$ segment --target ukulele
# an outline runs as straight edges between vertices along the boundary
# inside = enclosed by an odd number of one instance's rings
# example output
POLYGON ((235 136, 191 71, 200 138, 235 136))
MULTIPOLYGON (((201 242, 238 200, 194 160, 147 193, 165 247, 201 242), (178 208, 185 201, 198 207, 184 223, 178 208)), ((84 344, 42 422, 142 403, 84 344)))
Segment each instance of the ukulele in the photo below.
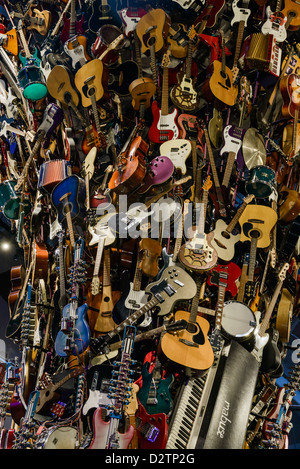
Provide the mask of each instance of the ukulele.
POLYGON ((199 272, 211 269, 217 263, 217 253, 210 243, 214 233, 205 234, 205 221, 208 196, 208 192, 212 185, 211 177, 208 177, 203 186, 203 199, 200 204, 200 215, 197 227, 192 227, 189 235, 189 241, 180 248, 178 255, 180 262, 187 268, 193 271, 199 272))
POLYGON ((154 143, 162 143, 168 140, 177 139, 179 136, 179 129, 176 120, 179 111, 175 108, 172 113, 169 113, 169 103, 168 70, 168 66, 170 62, 170 50, 163 57, 161 65, 163 69, 162 89, 161 108, 158 107, 157 101, 153 101, 151 108, 153 117, 153 122, 150 127, 148 135, 150 141, 154 143))
POLYGON ((235 247, 236 243, 240 241, 240 234, 238 233, 234 234, 232 233, 238 222, 243 212, 248 204, 254 199, 255 195, 250 195, 245 197, 243 203, 239 208, 237 212, 229 224, 226 224, 224 220, 220 219, 217 220, 213 233, 214 234, 211 240, 211 245, 217 251, 218 258, 226 262, 231 261, 234 256, 235 252, 235 247))
POLYGON ((204 371, 211 367, 214 360, 214 354, 207 336, 210 326, 207 320, 197 314, 198 310, 199 297, 202 284, 202 280, 199 276, 196 281, 197 289, 196 294, 193 299, 190 314, 186 311, 176 311, 174 318, 175 321, 182 320, 188 321, 185 329, 174 333, 164 333, 158 347, 158 353, 162 363, 166 360, 171 361, 173 364, 180 365, 197 370, 204 371))
POLYGON ((203 94, 209 102, 217 100, 217 102, 230 107, 235 105, 238 93, 238 87, 234 84, 232 71, 226 66, 225 53, 225 47, 224 38, 222 35, 222 61, 216 60, 211 64, 209 66, 207 72, 207 77, 205 81, 202 86, 202 92, 203 94))
POLYGON ((242 242, 250 240, 250 257, 248 273, 248 280, 245 289, 245 294, 246 298, 252 299, 255 285, 253 281, 254 275, 257 248, 265 248, 269 246, 271 242, 270 237, 270 233, 277 221, 278 217, 276 211, 268 206, 256 205, 247 205, 240 217, 238 221, 241 227, 241 234, 240 241, 242 242))

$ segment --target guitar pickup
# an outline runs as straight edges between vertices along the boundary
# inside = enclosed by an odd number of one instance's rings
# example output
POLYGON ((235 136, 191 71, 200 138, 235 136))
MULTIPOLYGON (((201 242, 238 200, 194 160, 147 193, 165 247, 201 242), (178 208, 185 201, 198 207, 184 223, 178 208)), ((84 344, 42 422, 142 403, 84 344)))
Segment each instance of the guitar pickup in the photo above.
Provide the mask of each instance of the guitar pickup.
POLYGON ((174 295, 177 291, 178 290, 175 290, 169 283, 165 288, 164 286, 164 290, 168 295, 169 296, 170 296, 174 295))
POLYGON ((159 429, 156 427, 152 425, 148 424, 149 426, 149 427, 144 435, 144 436, 148 441, 153 442, 155 441, 159 433, 159 429))

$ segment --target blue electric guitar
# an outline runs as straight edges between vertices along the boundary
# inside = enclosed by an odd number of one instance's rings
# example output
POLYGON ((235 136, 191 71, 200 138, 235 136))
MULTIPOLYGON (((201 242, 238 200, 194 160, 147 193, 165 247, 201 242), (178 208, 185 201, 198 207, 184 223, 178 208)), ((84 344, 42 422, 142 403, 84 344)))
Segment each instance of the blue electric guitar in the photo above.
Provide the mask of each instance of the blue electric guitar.
POLYGON ((58 356, 65 357, 69 355, 69 354, 78 355, 85 351, 89 344, 90 340, 90 330, 86 318, 88 307, 86 303, 78 307, 78 301, 80 284, 85 281, 85 271, 82 257, 84 244, 84 240, 82 238, 77 240, 75 244, 74 261, 73 269, 71 274, 72 284, 70 300, 70 303, 65 306, 63 310, 60 329, 56 337, 55 344, 55 351, 58 356))

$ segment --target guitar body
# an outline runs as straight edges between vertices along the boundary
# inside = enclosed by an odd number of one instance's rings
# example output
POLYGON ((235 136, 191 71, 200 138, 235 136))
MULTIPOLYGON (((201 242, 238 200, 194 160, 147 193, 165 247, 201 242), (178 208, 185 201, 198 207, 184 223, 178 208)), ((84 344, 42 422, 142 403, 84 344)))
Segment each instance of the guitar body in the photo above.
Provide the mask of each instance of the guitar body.
POLYGON ((291 294, 287 288, 283 288, 282 291, 280 300, 278 306, 276 316, 276 329, 279 334, 279 338, 282 343, 289 343, 293 310, 294 297, 291 294))
MULTIPOLYGON (((109 436, 110 427, 111 423, 110 420, 107 422, 103 420, 101 415, 102 409, 100 406, 95 411, 93 415, 93 437, 92 442, 88 449, 107 449, 107 440, 109 436)), ((134 428, 131 424, 125 433, 121 433, 117 432, 118 436, 118 442, 119 444, 118 449, 127 449, 133 437, 134 433, 134 428)))
POLYGON ((175 314, 175 321, 184 319, 189 323, 186 329, 179 331, 175 334, 165 333, 159 345, 159 352, 160 360, 169 362, 170 361, 174 364, 192 368, 192 369, 204 371, 208 369, 212 365, 214 358, 213 350, 207 336, 210 326, 207 320, 198 315, 196 323, 189 322, 190 313, 185 311, 177 311, 175 314))
POLYGON ((86 196, 86 188, 85 183, 82 179, 75 175, 71 175, 56 185, 52 192, 51 197, 52 202, 57 211, 59 223, 63 223, 66 219, 66 214, 70 209, 71 217, 72 219, 83 215, 84 205, 85 200, 86 196))
POLYGON ((298 30, 300 26, 300 7, 298 2, 294 0, 284 0, 284 7, 281 11, 281 12, 283 16, 288 18, 289 14, 293 14, 292 20, 290 22, 288 29, 294 31, 294 30, 298 30))
POLYGON ((234 234, 225 232, 227 225, 223 219, 218 219, 216 223, 215 228, 213 232, 213 236, 210 241, 212 246, 217 252, 218 258, 226 262, 232 260, 234 256, 235 252, 235 247, 236 243, 240 240, 240 233, 234 234))
POLYGON ((136 428, 138 439, 139 449, 147 450, 152 449, 165 449, 167 441, 168 435, 168 431, 169 427, 167 421, 167 415, 162 413, 149 415, 144 408, 140 402, 136 413, 136 417, 140 422, 141 430, 138 428, 136 428), (143 427, 147 428, 150 426, 155 427, 154 431, 155 437, 154 441, 146 438, 143 431, 143 427))
POLYGON ((114 171, 108 184, 109 189, 119 194, 128 194, 138 187, 141 183, 146 173, 146 164, 144 158, 148 150, 148 144, 138 135, 133 141, 129 149, 127 157, 125 157, 122 163, 121 174, 118 168, 114 171))
POLYGON ((235 297, 238 291, 236 281, 240 278, 241 274, 241 270, 239 266, 233 262, 228 263, 230 264, 223 265, 219 264, 215 266, 207 280, 207 284, 210 286, 214 285, 218 286, 221 276, 220 274, 225 271, 227 275, 226 286, 226 291, 230 293, 232 297, 235 297))
POLYGON ((288 189, 285 185, 280 189, 279 211, 279 221, 284 224, 292 222, 299 215, 300 211, 300 194, 297 190, 288 189))
POLYGON ((72 59, 72 67, 74 70, 79 62, 80 65, 80 61, 91 61, 92 59, 88 53, 87 54, 88 41, 86 37, 82 35, 78 35, 71 38, 64 43, 64 50, 67 55, 72 59))
POLYGON ((16 266, 11 268, 10 278, 11 280, 11 287, 12 287, 8 297, 8 302, 10 311, 10 315, 11 317, 11 313, 14 309, 16 302, 18 299, 19 295, 24 283, 25 275, 25 269, 23 265, 19 265, 21 266, 16 266))
POLYGON ((104 333, 108 332, 114 329, 116 325, 113 319, 114 299, 113 301, 111 286, 102 286, 102 297, 99 311, 95 325, 95 331, 99 332, 104 333))
POLYGON ((89 12, 88 29, 96 35, 102 25, 111 24, 117 27, 121 27, 122 23, 121 19, 116 9, 114 2, 93 0, 92 2, 91 11, 89 12))
POLYGON ((75 106, 78 106, 79 102, 79 98, 78 94, 71 84, 70 75, 67 68, 61 65, 56 65, 51 71, 48 77, 47 82, 47 88, 52 97, 65 104, 72 100, 75 106))
POLYGON ((80 93, 83 107, 89 107, 91 104, 91 94, 95 94, 95 100, 98 101, 103 98, 107 99, 108 95, 107 91, 108 75, 109 75, 108 68, 99 59, 95 59, 86 63, 86 64, 79 68, 75 75, 75 85, 80 93), (85 81, 92 77, 94 77, 92 82, 90 86, 87 85, 85 81))
POLYGON ((154 186, 160 185, 164 183, 170 179, 174 171, 174 166, 171 160, 166 156, 159 156, 150 161, 147 166, 147 171, 142 183, 141 187, 137 191, 138 194, 144 194, 150 190, 154 186))
POLYGON ((154 371, 151 359, 152 351, 146 357, 142 367, 142 373, 141 377, 142 381, 142 385, 137 394, 138 399, 147 413, 150 415, 161 413, 168 415, 170 412, 172 404, 172 397, 170 392, 170 388, 174 380, 174 376, 173 373, 168 373, 164 376, 160 377, 158 383, 156 379, 154 385, 153 383, 154 377, 153 372, 154 371))
MULTIPOLYGON (((76 347, 73 348, 72 352, 74 355, 78 355, 86 350, 89 344, 90 340, 90 331, 89 326, 86 320, 86 316, 88 308, 88 304, 84 304, 77 308, 77 318, 75 322, 74 331, 74 336, 76 347)), ((64 350, 66 344, 67 334, 60 330, 57 335, 55 341, 55 350, 56 354, 62 357, 66 357, 67 355, 64 350)), ((70 309, 70 304, 67 304, 63 310, 63 317, 68 318, 70 309)))
POLYGON ((131 101, 132 106, 136 111, 140 110, 141 106, 143 106, 145 110, 151 106, 151 100, 156 90, 156 86, 152 78, 146 77, 142 77, 136 79, 131 82, 128 89, 132 97, 132 103, 131 101))
POLYGON ((224 73, 222 70, 222 63, 216 59, 209 67, 207 72, 208 76, 202 87, 203 96, 204 95, 208 101, 212 101, 216 99, 227 106, 233 106, 236 102, 237 97, 238 93, 238 87, 233 85, 232 72, 226 65, 224 73))
POLYGON ((126 308, 131 309, 135 309, 135 310, 139 309, 147 303, 148 299, 148 294, 147 296, 144 290, 136 291, 133 290, 133 284, 134 283, 130 282, 130 289, 128 295, 125 300, 124 304, 126 308))
POLYGON ((240 241, 243 242, 255 237, 257 238, 257 248, 265 248, 269 246, 271 241, 270 238, 270 232, 276 224, 278 218, 275 210, 270 207, 258 205, 254 205, 250 204, 252 205, 247 205, 244 211, 239 219, 239 223, 242 228, 241 233, 240 241))
POLYGON ((179 129, 177 125, 176 121, 178 114, 178 110, 175 108, 172 113, 166 115, 162 115, 161 110, 158 106, 157 101, 154 101, 151 106, 153 118, 153 122, 150 127, 148 135, 150 141, 154 143, 162 143, 168 140, 177 139, 179 136, 179 129))
POLYGON ((207 19, 206 28, 213 28, 217 22, 218 18, 222 11, 225 5, 225 0, 210 0, 209 4, 206 7, 200 14, 196 19, 194 22, 194 26, 195 26, 200 23, 205 19, 207 19))
POLYGON ((213 268, 216 265, 218 258, 216 250, 212 246, 211 241, 214 235, 213 232, 206 234, 199 234, 194 226, 193 230, 196 230, 196 232, 194 236, 190 238, 190 240, 181 247, 178 254, 178 258, 185 268, 197 272, 209 270, 213 268))
POLYGON ((269 339, 263 350, 262 359, 261 366, 260 364, 260 369, 262 373, 272 374, 276 373, 276 377, 280 377, 283 373, 283 369, 282 365, 281 354, 278 347, 279 334, 277 330, 273 328, 269 328, 267 332, 269 336, 269 339))
POLYGON ((178 79, 178 85, 173 86, 170 92, 170 96, 173 103, 176 107, 184 110, 188 112, 195 111, 199 106, 199 101, 198 94, 195 88, 196 78, 188 78, 183 72, 178 74, 177 81, 178 79))
POLYGON ((267 20, 263 25, 261 29, 262 33, 266 35, 271 34, 276 38, 277 42, 283 42, 287 36, 287 32, 285 27, 286 19, 282 12, 275 12, 273 13, 270 6, 266 6, 266 12, 267 20))
POLYGON ((138 79, 139 72, 139 68, 137 63, 131 60, 127 60, 122 63, 116 67, 110 67, 109 71, 108 86, 109 90, 114 92, 121 96, 126 96, 130 94, 129 88, 133 81, 138 79))
POLYGON ((283 99, 284 103, 282 107, 282 113, 283 117, 288 118, 295 118, 295 111, 300 109, 299 99, 300 81, 299 75, 293 73, 286 76, 280 80, 279 86, 283 99))
POLYGON ((167 37, 171 21, 169 16, 165 12, 164 10, 157 8, 159 9, 152 9, 145 15, 140 19, 136 27, 136 32, 141 44, 141 53, 147 55, 150 51, 150 45, 154 43, 155 49, 155 54, 165 48, 165 40, 167 37))
POLYGON ((204 153, 204 147, 202 143, 202 138, 204 131, 199 125, 197 121, 197 116, 190 114, 180 114, 178 118, 178 124, 180 131, 180 138, 190 140, 197 140, 197 147, 204 153))
POLYGON ((146 14, 147 14, 147 11, 142 8, 138 7, 137 8, 133 7, 128 7, 130 8, 124 8, 119 11, 119 14, 124 25, 124 33, 127 38, 131 33, 133 33, 136 28, 137 25, 141 18, 146 14))
POLYGON ((50 11, 44 10, 41 11, 34 7, 32 11, 32 6, 30 6, 28 12, 26 13, 30 16, 31 20, 31 24, 26 28, 29 30, 35 29, 39 32, 38 33, 44 36, 48 33, 50 27, 52 16, 50 11))
MULTIPOLYGON (((64 44, 69 38, 70 40, 70 18, 68 18, 67 14, 64 14, 63 20, 64 24, 62 31, 60 35, 61 42, 64 44)), ((80 19, 75 21, 75 25, 74 26, 76 35, 83 35, 84 33, 84 20, 83 14, 80 19)))
POLYGON ((186 139, 175 139, 170 141, 164 142, 160 147, 160 154, 166 156, 170 159, 174 166, 176 170, 180 171, 182 175, 185 175, 187 170, 185 162, 190 155, 192 150, 190 141, 186 139))

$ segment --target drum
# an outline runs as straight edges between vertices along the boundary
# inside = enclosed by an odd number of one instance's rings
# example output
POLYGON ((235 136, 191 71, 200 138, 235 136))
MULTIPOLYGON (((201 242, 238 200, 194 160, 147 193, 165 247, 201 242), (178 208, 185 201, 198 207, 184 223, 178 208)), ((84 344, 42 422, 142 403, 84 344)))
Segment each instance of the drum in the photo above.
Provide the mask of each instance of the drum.
POLYGON ((71 166, 69 161, 65 160, 50 160, 42 164, 40 168, 38 183, 38 189, 42 188, 50 192, 51 192, 56 185, 70 175, 71 175, 71 166))
POLYGON ((229 338, 230 340, 234 340, 241 343, 245 345, 251 346, 253 344, 254 334, 255 329, 257 324, 255 316, 251 309, 246 305, 240 302, 235 300, 231 300, 224 303, 222 318, 222 331, 225 337, 229 338))
MULTIPOLYGON (((92 51, 95 57, 98 58, 107 50, 109 45, 118 37, 122 34, 121 30, 115 26, 107 24, 102 26, 99 31, 98 36, 95 42, 92 47, 92 51)), ((103 63, 109 66, 117 61, 119 54, 119 52, 122 48, 124 44, 124 40, 121 40, 118 45, 107 52, 105 56, 101 59, 103 63)))
MULTIPOLYGON (((16 193, 15 188, 17 181, 11 181, 7 180, 0 184, 0 205, 5 216, 6 217, 13 220, 17 220, 19 217, 19 213, 21 197, 16 193)), ((31 202, 26 198, 24 198, 23 203, 23 207, 25 215, 29 213, 31 209, 31 202)))
POLYGON ((36 442, 36 448, 43 449, 76 449, 76 445, 78 437, 78 433, 76 429, 70 426, 59 426, 57 427, 53 427, 48 430, 41 432, 36 442))
POLYGON ((34 65, 28 65, 21 69, 18 75, 19 80, 20 84, 23 89, 23 96, 27 99, 34 101, 40 100, 46 96, 48 91, 46 85, 44 76, 41 70, 38 66, 34 65))
POLYGON ((245 188, 248 194, 254 194, 256 198, 266 198, 270 196, 274 188, 275 172, 273 169, 263 165, 259 166, 256 166, 251 169, 249 173, 249 180, 245 183, 245 188))

